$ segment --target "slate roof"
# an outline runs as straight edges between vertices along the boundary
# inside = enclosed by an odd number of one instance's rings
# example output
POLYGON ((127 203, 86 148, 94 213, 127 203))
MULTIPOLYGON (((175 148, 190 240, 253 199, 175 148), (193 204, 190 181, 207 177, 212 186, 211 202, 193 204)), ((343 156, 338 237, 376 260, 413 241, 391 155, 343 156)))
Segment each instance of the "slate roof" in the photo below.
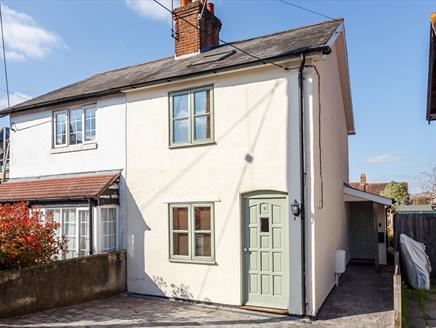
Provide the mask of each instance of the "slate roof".
POLYGON ((83 174, 75 176, 59 177, 55 176, 29 180, 16 180, 0 184, 0 202, 29 201, 37 200, 42 201, 67 200, 80 199, 95 199, 112 184, 113 184, 120 175, 120 171, 112 172, 88 174, 83 174))
POLYGON ((257 59, 228 45, 222 45, 194 56, 177 58, 171 57, 101 73, 92 76, 86 79, 13 106, 11 112, 23 111, 45 106, 118 93, 125 90, 148 85, 163 83, 177 79, 181 79, 193 76, 210 74, 215 72, 262 64, 275 60, 291 58, 298 56, 302 53, 311 53, 318 52, 329 53, 331 50, 328 43, 342 23, 342 18, 260 37, 230 43, 262 60, 257 59))

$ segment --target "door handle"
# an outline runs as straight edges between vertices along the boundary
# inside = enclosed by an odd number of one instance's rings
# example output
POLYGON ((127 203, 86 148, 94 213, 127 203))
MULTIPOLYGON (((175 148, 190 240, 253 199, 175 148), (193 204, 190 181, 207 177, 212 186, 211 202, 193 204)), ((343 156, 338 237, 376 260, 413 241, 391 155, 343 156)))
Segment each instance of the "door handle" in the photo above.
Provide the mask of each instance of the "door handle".
POLYGON ((244 252, 248 252, 248 249, 246 248, 243 249, 244 252))

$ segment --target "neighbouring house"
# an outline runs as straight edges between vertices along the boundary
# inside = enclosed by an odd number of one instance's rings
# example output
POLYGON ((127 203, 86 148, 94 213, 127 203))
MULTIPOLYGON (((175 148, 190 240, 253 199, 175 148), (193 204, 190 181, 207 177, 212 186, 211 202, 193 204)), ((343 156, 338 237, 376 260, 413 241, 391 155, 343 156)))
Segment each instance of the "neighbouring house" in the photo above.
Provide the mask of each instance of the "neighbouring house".
POLYGON ((432 13, 430 19, 430 31, 429 54, 429 61, 427 93, 427 109, 426 118, 429 123, 434 120, 436 120, 436 13, 432 13))
POLYGON ((24 201, 46 214, 51 214, 61 225, 59 232, 68 238, 68 253, 63 255, 67 258, 115 250, 123 244, 122 237, 125 224, 124 208, 125 185, 122 171, 125 166, 125 100, 123 95, 90 99, 82 101, 64 101, 63 91, 59 90, 15 106, 11 111, 9 180, 5 183, 0 184, 0 202, 24 201), (52 97, 57 97, 59 101, 51 102, 52 97))
MULTIPOLYGON (((350 183, 351 187, 370 193, 377 195, 381 195, 384 190, 389 183, 390 182, 382 182, 368 183, 367 180, 366 174, 362 174, 361 173, 359 182, 352 182, 350 183)), ((408 183, 406 182, 398 182, 405 185, 408 191, 408 183)))
POLYGON ((335 283, 335 251, 340 249, 346 250, 347 260, 351 257, 351 227, 350 208, 362 206, 371 210, 371 216, 358 217, 362 224, 361 235, 367 238, 358 257, 370 258, 379 263, 380 230, 385 226, 381 208, 392 203, 389 199, 349 187, 348 136, 355 133, 343 19, 339 19, 240 41, 219 45, 219 34, 222 24, 210 2, 205 9, 202 1, 183 1, 173 14, 175 29, 175 55, 154 61, 102 73, 12 107, 10 182, 0 185, 0 201, 28 200, 32 205, 56 212, 64 231, 81 242, 81 230, 90 237, 82 244, 92 244, 96 251, 106 251, 106 241, 115 247, 126 248, 128 253, 128 291, 134 293, 243 306, 281 309, 292 314, 315 316, 335 283), (106 208, 115 208, 111 215, 106 208))

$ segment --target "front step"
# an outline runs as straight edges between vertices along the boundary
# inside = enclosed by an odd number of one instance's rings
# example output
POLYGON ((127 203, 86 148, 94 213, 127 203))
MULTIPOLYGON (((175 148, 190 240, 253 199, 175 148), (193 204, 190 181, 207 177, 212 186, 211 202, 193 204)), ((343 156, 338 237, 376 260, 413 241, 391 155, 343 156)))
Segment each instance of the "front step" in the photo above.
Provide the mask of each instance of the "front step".
POLYGON ((240 307, 240 309, 252 311, 268 313, 280 315, 289 315, 289 313, 287 309, 281 309, 264 307, 254 306, 244 305, 240 307))

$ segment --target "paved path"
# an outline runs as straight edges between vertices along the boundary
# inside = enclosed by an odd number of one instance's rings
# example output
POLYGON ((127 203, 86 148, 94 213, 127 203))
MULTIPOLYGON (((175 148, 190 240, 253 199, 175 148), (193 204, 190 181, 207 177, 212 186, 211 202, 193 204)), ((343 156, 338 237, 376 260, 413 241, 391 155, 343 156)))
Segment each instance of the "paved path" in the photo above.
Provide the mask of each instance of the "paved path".
POLYGON ((178 302, 155 298, 131 297, 122 295, 72 306, 14 318, 0 320, 0 327, 20 327, 24 328, 37 327, 124 327, 128 328, 145 327, 195 327, 199 326, 216 327, 320 327, 392 327, 391 323, 393 316, 391 309, 392 290, 391 285, 392 280, 376 274, 372 268, 351 266, 341 280, 340 288, 333 291, 320 313, 320 320, 311 322, 286 316, 280 316, 246 311, 230 308, 202 305, 196 305, 184 302, 178 302))
POLYGON ((347 269, 346 273, 341 277, 339 288, 332 291, 319 313, 318 318, 326 325, 331 325, 335 327, 393 327, 393 284, 392 273, 389 272, 377 273, 372 265, 350 265, 347 269))

